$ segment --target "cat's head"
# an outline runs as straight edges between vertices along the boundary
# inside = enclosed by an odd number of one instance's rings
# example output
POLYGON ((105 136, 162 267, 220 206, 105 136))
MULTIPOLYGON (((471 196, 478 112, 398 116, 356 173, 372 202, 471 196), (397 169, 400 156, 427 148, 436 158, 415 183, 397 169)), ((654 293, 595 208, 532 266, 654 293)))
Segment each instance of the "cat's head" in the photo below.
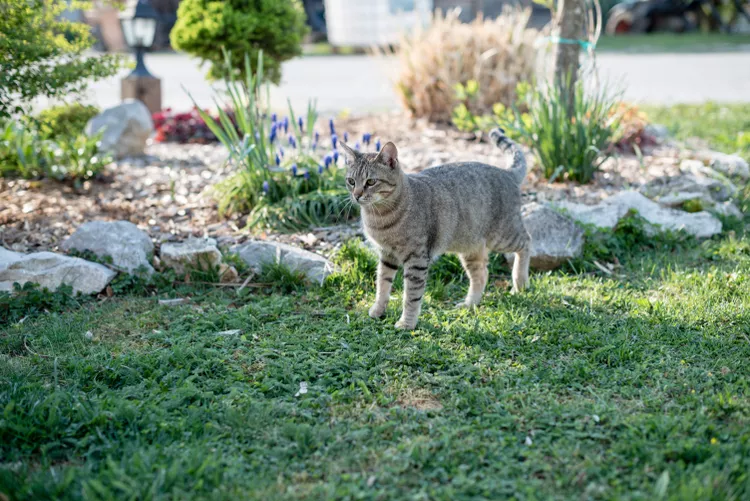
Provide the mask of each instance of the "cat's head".
POLYGON ((402 182, 402 172, 399 164, 397 148, 392 142, 386 143, 378 153, 360 153, 342 142, 341 145, 345 155, 347 168, 346 177, 346 185, 354 202, 366 207, 373 205, 384 204, 398 189, 402 182))

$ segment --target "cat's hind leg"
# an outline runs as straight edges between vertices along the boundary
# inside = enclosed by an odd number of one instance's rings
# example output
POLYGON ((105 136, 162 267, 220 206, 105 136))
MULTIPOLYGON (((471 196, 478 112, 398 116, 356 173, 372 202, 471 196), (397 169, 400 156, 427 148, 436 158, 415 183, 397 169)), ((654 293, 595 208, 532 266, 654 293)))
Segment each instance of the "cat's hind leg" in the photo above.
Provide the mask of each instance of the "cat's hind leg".
POLYGON ((472 253, 465 253, 459 254, 459 258, 465 270, 470 281, 469 289, 467 295, 463 304, 467 307, 470 307, 478 305, 485 289, 488 277, 488 272, 487 268, 488 262, 488 252, 486 246, 482 245, 482 249, 472 253))
POLYGON ((511 292, 513 294, 521 292, 527 287, 529 279, 529 265, 531 254, 530 242, 527 246, 520 250, 515 252, 512 274, 512 278, 513 286, 511 292))
POLYGON ((491 249, 497 252, 506 253, 514 253, 514 257, 512 275, 513 286, 511 292, 517 293, 523 290, 528 286, 529 278, 529 267, 532 245, 531 237, 524 227, 519 214, 519 217, 515 224, 509 228, 505 228, 502 233, 498 232, 496 238, 491 241, 491 249))

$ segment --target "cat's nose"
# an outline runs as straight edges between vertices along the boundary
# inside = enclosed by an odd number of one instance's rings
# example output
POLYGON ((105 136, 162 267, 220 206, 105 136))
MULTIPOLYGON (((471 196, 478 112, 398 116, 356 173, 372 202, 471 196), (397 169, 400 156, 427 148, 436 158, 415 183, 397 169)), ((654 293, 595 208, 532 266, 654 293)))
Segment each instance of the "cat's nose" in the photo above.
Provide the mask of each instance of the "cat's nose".
POLYGON ((353 189, 353 194, 356 200, 359 200, 363 193, 363 190, 359 189, 355 189, 354 191, 353 189))

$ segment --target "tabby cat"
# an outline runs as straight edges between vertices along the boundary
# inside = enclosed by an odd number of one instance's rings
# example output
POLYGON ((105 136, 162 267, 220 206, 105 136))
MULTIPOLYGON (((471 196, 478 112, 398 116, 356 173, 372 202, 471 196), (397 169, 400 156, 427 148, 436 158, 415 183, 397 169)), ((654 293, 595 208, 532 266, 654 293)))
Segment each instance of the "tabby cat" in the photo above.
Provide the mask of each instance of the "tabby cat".
POLYGON ((511 164, 509 170, 475 162, 452 163, 430 168, 418 174, 405 174, 400 165, 396 146, 390 141, 377 153, 360 153, 341 143, 347 162, 347 187, 354 202, 360 205, 365 234, 378 247, 380 258, 377 273, 377 290, 374 304, 369 311, 370 317, 379 318, 385 314, 395 275, 400 265, 404 267, 403 312, 395 327, 409 330, 415 328, 419 316, 430 263, 445 252, 457 254, 470 280, 469 291, 462 305, 470 307, 479 303, 488 279, 488 250, 515 254, 512 274, 513 292, 521 291, 527 285, 531 240, 521 219, 521 184, 526 172, 526 162, 523 154, 515 143, 506 137, 501 129, 495 129, 489 134, 494 143, 504 150, 511 164))

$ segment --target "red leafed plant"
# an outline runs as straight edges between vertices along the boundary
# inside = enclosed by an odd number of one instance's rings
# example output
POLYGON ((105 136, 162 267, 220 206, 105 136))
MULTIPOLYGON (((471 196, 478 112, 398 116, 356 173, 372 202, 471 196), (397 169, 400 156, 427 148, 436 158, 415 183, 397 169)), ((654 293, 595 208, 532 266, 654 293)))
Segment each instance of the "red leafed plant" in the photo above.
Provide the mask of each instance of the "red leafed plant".
MULTIPOLYGON (((174 113, 170 107, 153 114, 152 118, 156 132, 155 139, 158 142, 197 143, 203 144, 217 142, 218 140, 208 127, 196 108, 188 112, 180 113, 174 113)), ((234 122, 234 117, 232 112, 228 111, 229 118, 234 122)))
POLYGON ((618 133, 615 135, 613 143, 618 150, 624 152, 631 153, 644 146, 654 144, 654 140, 645 133, 648 122, 646 114, 639 110, 637 106, 620 102, 612 113, 620 116, 620 125, 618 133))

